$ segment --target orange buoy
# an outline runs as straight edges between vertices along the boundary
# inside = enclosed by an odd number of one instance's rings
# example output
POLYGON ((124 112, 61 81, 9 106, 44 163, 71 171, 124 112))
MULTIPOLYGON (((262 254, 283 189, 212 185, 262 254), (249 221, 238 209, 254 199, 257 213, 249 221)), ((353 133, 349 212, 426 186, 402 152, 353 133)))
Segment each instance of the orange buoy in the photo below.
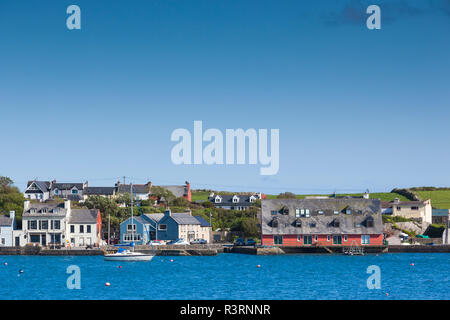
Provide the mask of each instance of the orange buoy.
POLYGON ((255 267, 259 268, 262 266, 258 265, 255 267))
POLYGON ((389 296, 389 293, 386 293, 386 296, 389 296))
POLYGON ((414 263, 409 264, 412 266, 414 266, 414 263))
POLYGON ((109 287, 111 285, 109 284, 111 283, 107 282, 106 281, 105 286, 109 287))

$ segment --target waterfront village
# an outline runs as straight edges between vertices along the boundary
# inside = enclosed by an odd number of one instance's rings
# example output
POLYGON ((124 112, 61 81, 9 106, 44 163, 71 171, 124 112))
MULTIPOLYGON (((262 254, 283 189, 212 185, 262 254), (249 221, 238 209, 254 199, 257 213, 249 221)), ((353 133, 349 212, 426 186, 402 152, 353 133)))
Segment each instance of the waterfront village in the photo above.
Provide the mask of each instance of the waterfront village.
POLYGON ((179 254, 196 255, 227 252, 262 254, 301 253, 369 252, 404 251, 412 248, 426 252, 431 248, 448 253, 449 209, 434 208, 431 199, 420 199, 413 190, 405 189, 393 190, 390 195, 365 193, 349 195, 310 195, 300 196, 287 192, 276 195, 268 195, 258 192, 232 192, 205 190, 192 190, 189 181, 179 185, 132 184, 119 181, 112 186, 90 186, 88 182, 66 182, 29 180, 22 193, 8 177, 0 177, 0 192, 0 253, 11 254, 24 254, 24 249, 46 252, 103 252, 116 246, 133 244, 137 249, 163 252, 166 247, 170 255, 182 248, 179 254))

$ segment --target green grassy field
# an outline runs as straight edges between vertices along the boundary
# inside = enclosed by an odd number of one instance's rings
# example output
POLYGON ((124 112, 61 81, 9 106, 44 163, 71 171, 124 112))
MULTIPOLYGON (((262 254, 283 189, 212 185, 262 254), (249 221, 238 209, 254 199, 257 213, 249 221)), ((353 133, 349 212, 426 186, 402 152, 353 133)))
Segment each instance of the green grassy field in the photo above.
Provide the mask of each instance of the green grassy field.
POLYGON ((432 191, 414 191, 419 197, 422 200, 431 199, 431 203, 432 207, 440 209, 450 209, 450 190, 436 190, 432 191))
POLYGON ((205 200, 205 201, 208 200, 208 199, 210 192, 204 191, 191 191, 191 193, 192 201, 205 200))

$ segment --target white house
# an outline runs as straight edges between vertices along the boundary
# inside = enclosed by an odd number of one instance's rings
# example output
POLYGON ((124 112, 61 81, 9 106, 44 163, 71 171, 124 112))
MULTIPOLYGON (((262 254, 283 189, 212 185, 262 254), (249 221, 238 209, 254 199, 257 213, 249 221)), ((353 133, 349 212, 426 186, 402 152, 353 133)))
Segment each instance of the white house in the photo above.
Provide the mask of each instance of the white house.
MULTIPOLYGON (((59 245, 64 246, 72 245, 73 246, 99 245, 101 238, 101 220, 100 211, 96 209, 72 209, 70 200, 59 202, 31 203, 28 200, 24 202, 24 209, 22 221, 22 236, 26 244, 37 244, 43 246, 59 245)), ((23 242, 19 239, 21 246, 23 242)))
POLYGON ((10 216, 0 215, 0 246, 13 246, 13 232, 15 228, 15 211, 10 211, 10 216))

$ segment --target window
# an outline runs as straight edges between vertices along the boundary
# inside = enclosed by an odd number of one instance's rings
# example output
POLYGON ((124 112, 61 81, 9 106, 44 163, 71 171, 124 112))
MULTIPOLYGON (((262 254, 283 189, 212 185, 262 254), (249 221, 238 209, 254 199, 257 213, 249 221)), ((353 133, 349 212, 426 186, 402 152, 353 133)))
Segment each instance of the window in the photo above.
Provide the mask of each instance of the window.
POLYGON ((305 215, 306 217, 310 217, 310 210, 309 209, 305 209, 305 215))
POLYGON ((318 237, 319 236, 315 235, 315 240, 316 244, 318 241, 318 237))
POLYGON ((337 236, 333 236, 333 244, 337 245, 342 244, 342 236, 338 235, 337 236))
POLYGON ((84 227, 85 226, 81 225, 79 227, 79 233, 84 233, 84 227))
POLYGON ((295 222, 295 227, 301 227, 302 225, 302 224, 301 220, 297 219, 295 222))
POLYGON ((275 234, 274 239, 274 244, 277 245, 282 245, 283 243, 283 236, 276 236, 275 234))
POLYGON ((237 196, 233 196, 233 200, 232 198, 233 203, 238 203, 239 202, 239 198, 237 196))
POLYGON ((310 225, 311 228, 315 228, 316 227, 316 223, 314 222, 313 221, 310 225))
POLYGON ((135 232, 136 230, 136 224, 128 224, 127 226, 127 230, 128 232, 133 231, 135 232))
POLYGON ((281 210, 281 213, 284 215, 288 215, 289 214, 289 210, 288 207, 284 206, 281 210))
POLYGON ((46 208, 42 208, 41 213, 47 213, 48 209, 46 208))
POLYGON ((355 225, 355 228, 359 228, 362 226, 360 225, 362 224, 358 223, 353 224, 355 225))
POLYGON ((331 237, 329 236, 331 235, 327 235, 327 241, 329 242, 331 237))
POLYGON ((300 210, 301 209, 297 208, 295 210, 295 215, 297 218, 300 217, 300 210))
POLYGON ((30 213, 32 214, 36 213, 36 209, 35 208, 31 208, 33 209, 30 209, 30 213))
POLYGON ((300 236, 299 234, 297 237, 297 242, 301 242, 302 238, 301 234, 300 236))
POLYGON ((53 211, 53 213, 58 213, 58 208, 54 208, 53 211))
POLYGON ((339 214, 339 211, 335 210, 334 213, 334 214, 338 215, 336 214, 339 214))
POLYGON ((72 194, 78 194, 78 190, 77 189, 73 189, 72 192, 72 194))
POLYGON ((303 238, 304 241, 303 242, 304 245, 311 245, 312 243, 312 236, 310 235, 305 235, 303 238))
POLYGON ((374 227, 374 223, 373 219, 370 218, 366 220, 366 227, 369 228, 370 228, 374 227))
POLYGON ((400 211, 401 209, 401 207, 399 206, 397 206, 397 210, 400 211))
POLYGON ((370 244, 370 235, 362 235, 361 238, 361 244, 370 244))
POLYGON ((410 208, 412 209, 410 210, 417 210, 420 208, 416 206, 414 206, 410 208))
POLYGON ((337 228, 340 227, 340 222, 338 220, 334 220, 333 222, 333 226, 337 228))
POLYGON ((322 210, 318 210, 318 214, 324 214, 324 211, 322 210))
POLYGON ((41 223, 41 229, 43 230, 47 230, 48 228, 48 220, 42 220, 41 223))
POLYGON ((158 226, 158 230, 165 231, 167 230, 167 225, 166 224, 162 224, 158 226))
POLYGON ((91 226, 89 225, 87 225, 87 233, 91 233, 91 226))
POLYGON ((271 213, 271 215, 277 215, 277 211, 276 210, 272 210, 271 213))
POLYGON ((305 211, 306 210, 302 209, 300 211, 301 216, 304 216, 305 215, 305 211))
POLYGON ((215 199, 215 203, 220 203, 222 199, 220 198, 222 197, 216 196, 215 199))
POLYGON ((51 220, 51 229, 58 230, 60 229, 60 220, 51 220))
POLYGON ((30 220, 32 221, 28 221, 28 229, 35 230, 37 230, 37 221, 35 220, 30 220))
POLYGON ((55 189, 54 192, 55 195, 58 195, 59 190, 57 189, 55 189))
POLYGON ((346 214, 351 214, 352 212, 352 210, 350 209, 346 209, 346 214))
POLYGON ((344 235, 344 241, 345 243, 348 239, 347 235, 344 235))
POLYGON ((272 228, 277 228, 278 226, 278 220, 274 218, 272 221, 272 228))
POLYGON ((75 227, 76 226, 72 225, 70 227, 70 233, 75 233, 75 227))

